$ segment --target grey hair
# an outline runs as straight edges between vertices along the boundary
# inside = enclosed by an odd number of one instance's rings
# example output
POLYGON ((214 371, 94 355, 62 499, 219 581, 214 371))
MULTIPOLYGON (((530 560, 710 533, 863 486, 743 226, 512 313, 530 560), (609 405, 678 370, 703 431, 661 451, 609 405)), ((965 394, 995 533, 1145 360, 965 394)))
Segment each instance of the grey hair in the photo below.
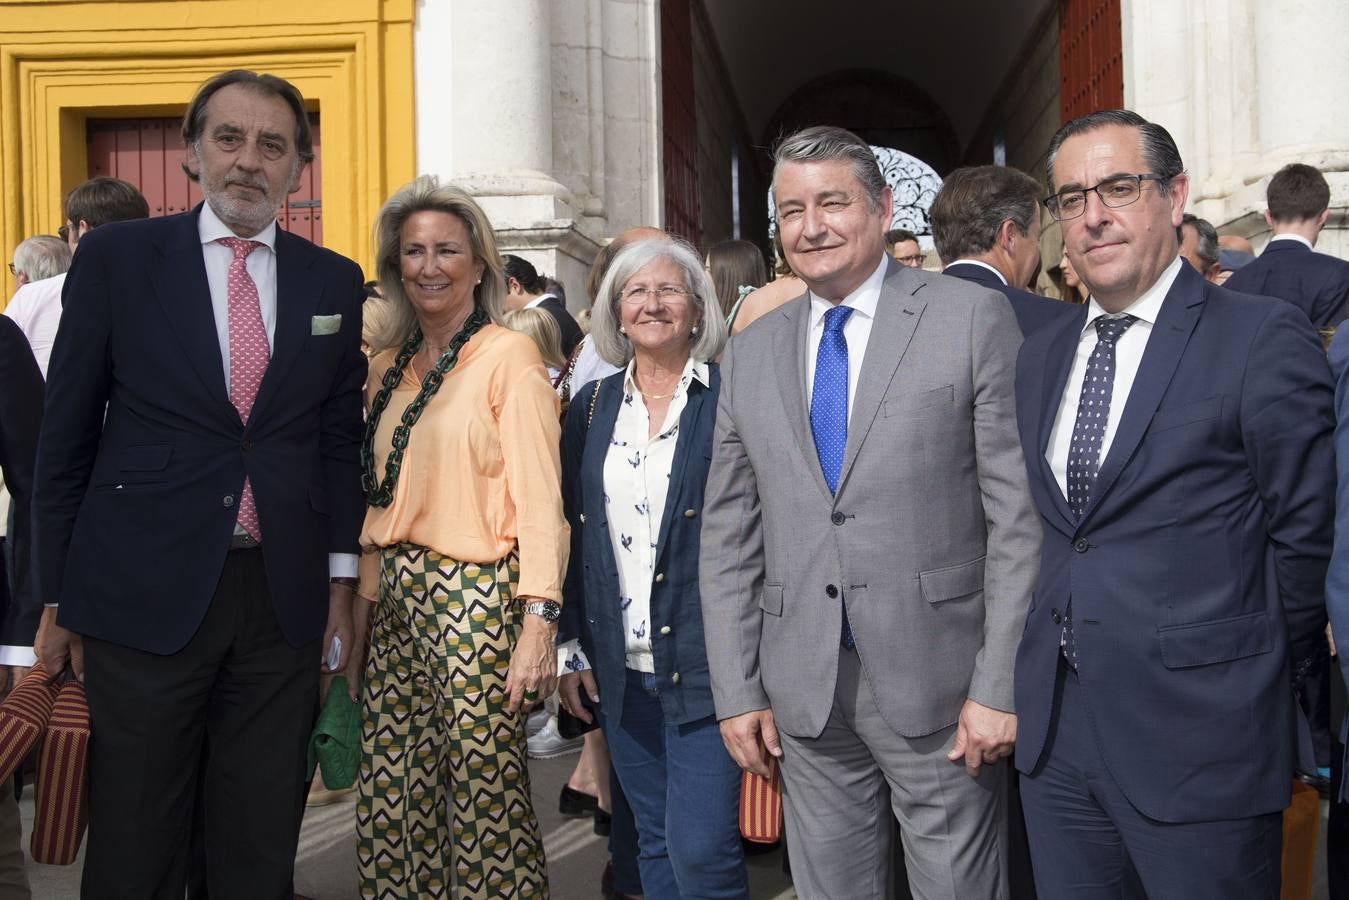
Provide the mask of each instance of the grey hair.
POLYGON ((864 188, 872 213, 878 209, 887 184, 874 154, 869 145, 855 134, 845 129, 833 126, 813 126, 791 134, 778 144, 773 155, 773 187, 775 192, 776 176, 784 164, 792 162, 814 162, 841 161, 849 164, 854 175, 864 188))
POLYGON ((503 324, 505 287, 502 264, 491 223, 481 208, 467 192, 451 183, 442 185, 434 175, 423 175, 396 191, 385 203, 377 215, 374 228, 374 243, 376 272, 381 294, 389 304, 388 316, 371 331, 369 343, 375 352, 402 345, 416 325, 415 312, 403 288, 400 261, 401 229, 413 214, 426 211, 445 212, 461 220, 467 229, 474 260, 485 264, 481 282, 474 288, 474 303, 485 310, 494 324, 503 324))
POLYGON ((1164 180, 1157 185, 1161 192, 1167 191, 1173 178, 1184 173, 1184 165, 1176 143, 1168 131, 1161 125, 1150 122, 1130 109, 1098 110, 1073 119, 1059 129, 1049 144, 1046 166, 1047 183, 1054 192, 1057 188, 1054 179, 1054 163, 1062 144, 1071 137, 1113 125, 1136 128, 1139 133, 1141 157, 1151 172, 1164 180))
POLYGON ((1206 266, 1210 267, 1220 261, 1220 250, 1216 229, 1211 223, 1190 213, 1184 213, 1181 225, 1177 229, 1177 238, 1180 243, 1184 242, 1183 231, 1184 225, 1191 225, 1195 228, 1198 238, 1195 250, 1196 254, 1206 266))
POLYGON ((613 365, 624 366, 633 358, 634 350, 630 340, 620 332, 619 308, 622 288, 641 270, 658 261, 667 260, 679 266, 685 286, 702 315, 690 349, 690 356, 697 361, 708 361, 720 355, 728 336, 728 329, 714 288, 697 253, 685 242, 662 237, 639 240, 624 247, 614 259, 600 284, 592 310, 590 337, 601 357, 613 365))
POLYGON ((50 235, 39 235, 25 239, 17 246, 13 255, 13 265, 16 270, 25 274, 30 281, 39 281, 62 274, 70 268, 72 255, 69 245, 58 237, 50 235))

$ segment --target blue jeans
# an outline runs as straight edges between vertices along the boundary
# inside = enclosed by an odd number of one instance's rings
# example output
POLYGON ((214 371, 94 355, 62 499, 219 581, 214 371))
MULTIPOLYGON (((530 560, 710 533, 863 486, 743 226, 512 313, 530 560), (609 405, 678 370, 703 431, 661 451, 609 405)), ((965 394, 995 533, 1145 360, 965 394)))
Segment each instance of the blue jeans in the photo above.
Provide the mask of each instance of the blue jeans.
POLYGON ((748 898, 748 884, 738 826, 740 771, 726 751, 714 716, 683 725, 666 725, 653 674, 628 670, 621 716, 607 716, 601 703, 600 716, 611 757, 637 824, 642 891, 647 900, 681 900, 685 898, 748 898))

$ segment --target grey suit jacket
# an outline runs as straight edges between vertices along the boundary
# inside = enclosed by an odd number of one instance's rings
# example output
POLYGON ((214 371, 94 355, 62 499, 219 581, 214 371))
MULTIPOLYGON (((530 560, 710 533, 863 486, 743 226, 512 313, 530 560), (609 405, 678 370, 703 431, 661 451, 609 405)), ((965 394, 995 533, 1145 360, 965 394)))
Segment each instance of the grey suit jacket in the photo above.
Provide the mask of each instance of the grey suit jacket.
POLYGON ((768 314, 733 340, 725 354, 700 553, 700 585, 712 684, 718 719, 771 707, 778 726, 793 736, 814 737, 823 730, 833 704, 844 599, 865 673, 883 717, 896 732, 914 738, 954 724, 965 699, 1012 712, 1012 666, 1039 561, 1040 537, 1016 429, 1013 380, 1021 333, 1006 297, 962 280, 889 264, 853 402, 837 494, 831 497, 817 460, 805 397, 809 297, 805 295, 768 314))

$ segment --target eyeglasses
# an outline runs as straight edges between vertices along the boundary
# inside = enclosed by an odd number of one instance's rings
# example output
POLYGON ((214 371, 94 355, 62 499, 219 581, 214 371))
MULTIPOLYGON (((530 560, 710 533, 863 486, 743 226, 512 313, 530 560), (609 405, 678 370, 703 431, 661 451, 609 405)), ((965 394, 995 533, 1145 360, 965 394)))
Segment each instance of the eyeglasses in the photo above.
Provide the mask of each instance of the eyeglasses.
POLYGON ((650 288, 642 286, 633 287, 622 292, 621 297, 624 302, 631 303, 645 303, 654 294, 659 300, 671 302, 688 297, 692 292, 680 287, 669 285, 665 285, 655 288, 650 288))
POLYGON ((61 225, 58 229, 58 235, 61 240, 68 243, 69 241, 69 225, 61 225))
POLYGON ((907 266, 914 267, 920 266, 925 257, 922 252, 916 254, 900 256, 896 257, 896 261, 907 266))
POLYGON ((1070 220, 1081 216, 1086 210, 1088 192, 1095 192, 1106 207, 1120 208, 1134 203, 1140 198, 1143 181, 1155 181, 1163 185, 1170 179, 1156 174, 1117 175, 1102 181, 1092 187, 1062 191, 1043 200, 1044 205, 1054 219, 1060 221, 1070 220))
POLYGON ((10 262, 8 265, 8 269, 11 275, 16 277, 19 273, 14 263, 10 262))

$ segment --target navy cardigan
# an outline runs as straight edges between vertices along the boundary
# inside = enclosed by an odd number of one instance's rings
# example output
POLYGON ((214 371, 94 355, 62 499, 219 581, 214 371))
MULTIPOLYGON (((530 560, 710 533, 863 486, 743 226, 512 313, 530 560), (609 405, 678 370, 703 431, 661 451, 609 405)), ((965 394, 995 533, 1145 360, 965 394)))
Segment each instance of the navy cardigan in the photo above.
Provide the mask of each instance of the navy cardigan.
MULTIPOLYGON (((711 363, 709 387, 692 380, 680 424, 656 556, 656 567, 651 596, 651 631, 655 673, 666 724, 687 724, 714 714, 700 604, 698 565, 704 489, 709 468, 720 381, 718 365, 711 363)), ((592 419, 589 412, 595 383, 584 386, 574 396, 564 424, 562 442, 562 485, 565 510, 571 529, 571 548, 558 641, 578 638, 594 670, 602 705, 614 721, 621 714, 625 684, 626 643, 619 597, 618 573, 607 528, 603 479, 604 464, 622 396, 625 373, 621 371, 599 381, 592 419)))

